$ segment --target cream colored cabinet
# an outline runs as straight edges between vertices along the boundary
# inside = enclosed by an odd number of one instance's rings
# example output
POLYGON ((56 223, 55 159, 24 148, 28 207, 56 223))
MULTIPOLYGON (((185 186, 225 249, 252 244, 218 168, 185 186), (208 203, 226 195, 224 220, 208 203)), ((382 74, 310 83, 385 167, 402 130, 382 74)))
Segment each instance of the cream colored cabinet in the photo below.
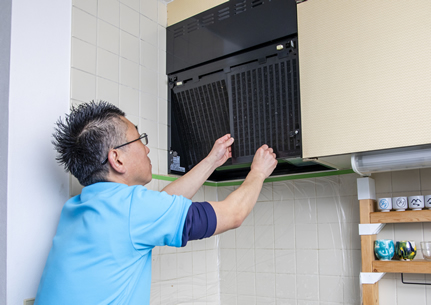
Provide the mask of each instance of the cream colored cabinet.
POLYGON ((200 13, 205 11, 220 4, 229 1, 227 0, 204 0, 206 1, 200 0, 177 0, 170 2, 167 6, 167 22, 169 26, 200 13))
POLYGON ((431 143, 431 0, 405 1, 382 0, 378 1, 358 1, 354 0, 330 1, 309 0, 298 4, 298 28, 300 71, 301 108, 303 140, 303 154, 305 158, 318 157, 431 143))
MULTIPOLYGON (((426 144, 431 142, 431 0, 405 1, 382 0, 378 1, 359 1, 355 0, 329 1, 309 0, 298 4, 298 24, 303 157, 308 158, 344 155, 357 152, 426 144)), ((171 25, 227 1, 225 0, 176 0, 168 4, 168 24, 171 25)))

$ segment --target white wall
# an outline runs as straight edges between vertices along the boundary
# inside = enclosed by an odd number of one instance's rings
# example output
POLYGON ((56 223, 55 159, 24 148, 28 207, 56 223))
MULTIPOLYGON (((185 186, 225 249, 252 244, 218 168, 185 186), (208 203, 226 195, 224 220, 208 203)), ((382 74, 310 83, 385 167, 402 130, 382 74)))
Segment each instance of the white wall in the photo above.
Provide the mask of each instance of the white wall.
MULTIPOLYGON (((13 0, 12 29, 12 45, 9 110, 7 249, 7 282, 8 304, 21 304, 24 298, 34 297, 56 226, 61 207, 68 198, 68 178, 54 160, 55 155, 50 140, 54 121, 68 111, 69 97, 73 104, 101 99, 114 103, 126 112, 129 119, 149 134, 153 174, 167 174, 167 92, 165 70, 165 49, 166 5, 154 0, 73 0, 73 7, 70 2, 13 0), (68 57, 72 49, 71 63, 68 57), (71 87, 69 96, 69 75, 71 87)), ((359 238, 357 234, 358 212, 354 175, 265 184, 255 210, 241 228, 222 235, 219 246, 214 238, 203 242, 193 242, 184 249, 157 249, 154 254, 154 274, 152 304, 161 304, 196 301, 209 304, 219 304, 218 278, 221 285, 221 304, 297 304, 360 304, 357 278, 360 268, 359 238), (214 261, 214 253, 220 250, 219 261, 214 261), (342 253, 341 264, 338 253, 342 253), (311 244, 303 243, 307 239, 311 244)), ((431 175, 426 169, 402 174, 392 173, 375 177, 379 193, 414 192, 425 192, 431 175)), ((431 304, 428 287, 400 287, 395 276, 386 276, 381 283, 381 304, 397 304, 413 295, 418 304, 431 304)), ((202 187, 195 200, 223 199, 234 187, 202 187)), ((406 233, 425 238, 421 230, 430 229, 425 225, 413 226, 406 233)), ((406 228, 388 227, 381 233, 395 237, 406 228)), ((148 187, 160 190, 166 182, 155 180, 148 187)))
MULTIPOLYGON (((306 305, 315 304, 360 305, 359 274, 361 267, 360 238, 358 234, 359 214, 359 203, 357 199, 356 174, 265 183, 255 208, 240 228, 220 234, 220 261, 221 305, 284 304, 306 305)), ((375 180, 377 197, 389 197, 431 194, 431 169, 403 171, 373 174, 375 180)), ((422 304, 431 304, 431 286, 401 284, 400 274, 386 274, 379 283, 380 305, 422 304)), ((414 240, 418 248, 417 260, 422 258, 419 242, 425 240, 431 240, 431 223, 409 223, 407 224, 387 224, 377 237, 398 240, 414 240)), ((431 275, 412 275, 406 274, 404 280, 412 282, 431 282, 431 275)), ((218 187, 218 200, 223 199, 237 187, 218 187)))
MULTIPOLYGON (((356 174, 343 175, 265 183, 256 205, 241 227, 220 235, 220 261, 221 305, 281 304, 285 305, 326 304, 341 304, 348 305, 359 304, 359 275, 361 263, 360 240, 358 233, 359 210, 356 192, 356 174)), ((219 201, 225 198, 235 187, 230 186, 217 188, 219 201)))
MULTIPOLYGON (((431 169, 422 169, 420 170, 413 170, 373 174, 376 184, 376 194, 377 198, 390 197, 420 195, 427 195, 431 194, 431 169)), ((380 305, 408 304, 431 304, 431 286, 415 285, 408 285, 402 284, 400 274, 387 274, 379 281, 380 305)), ((404 240, 411 240, 415 241, 418 251, 417 255, 415 259, 422 259, 423 257, 420 248, 420 241, 431 240, 431 223, 401 223, 397 224, 387 224, 377 236, 380 239, 391 239, 395 241, 404 240)), ((431 275, 417 274, 405 274, 404 280, 408 282, 424 282, 431 283, 431 275)))
POLYGON ((55 160, 55 153, 50 140, 55 121, 68 110, 70 89, 70 57, 71 5, 70 1, 42 0, 38 1, 22 0, 12 0, 12 11, 9 110, 8 177, 7 220, 7 304, 13 305, 22 304, 23 299, 35 297, 39 282, 55 231, 62 206, 69 196, 68 177, 55 160))
MULTIPOLYGON (((139 131, 148 133, 149 138, 150 156, 152 163, 153 174, 167 174, 167 87, 166 64, 166 26, 167 12, 166 5, 156 0, 73 0, 72 19, 71 104, 77 104, 94 100, 105 100, 118 106, 126 113, 126 117, 139 127, 139 131)), ((73 194, 80 191, 76 180, 73 180, 73 194)))
MULTIPOLYGON (((118 106, 126 113, 126 117, 139 126, 139 131, 148 133, 153 174, 167 175, 167 140, 168 132, 166 58, 166 29, 167 9, 166 4, 153 0, 73 0, 72 21, 71 104, 77 104, 93 100, 105 100, 118 106)), ((218 249, 215 237, 206 240, 189 242, 186 247, 178 249, 170 247, 157 247, 153 252, 153 272, 151 298, 151 305, 182 304, 196 302, 203 304, 219 304, 219 275, 217 267, 218 249)), ((194 198, 196 201, 215 200, 217 195, 216 188, 206 186, 201 188, 194 198)), ((154 190, 161 190, 169 181, 153 180, 147 187, 154 190)), ((79 183, 73 177, 72 182, 72 195, 79 194, 81 190, 79 183)))

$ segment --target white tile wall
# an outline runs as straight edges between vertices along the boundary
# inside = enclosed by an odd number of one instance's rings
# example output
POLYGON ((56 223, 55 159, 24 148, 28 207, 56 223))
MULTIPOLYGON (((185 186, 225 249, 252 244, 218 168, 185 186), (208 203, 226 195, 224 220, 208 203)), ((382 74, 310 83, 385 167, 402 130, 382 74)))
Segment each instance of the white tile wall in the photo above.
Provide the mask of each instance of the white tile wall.
POLYGON ((71 103, 74 105, 92 100, 105 100, 118 106, 138 125, 140 130, 148 133, 154 174, 167 174, 167 131, 168 127, 167 108, 166 53, 166 5, 156 0, 74 0, 72 12, 72 48, 71 103))
MULTIPOLYGON (((193 241, 183 248, 156 248, 153 252, 153 279, 151 304, 284 304, 359 304, 360 296, 358 277, 360 270, 360 241, 357 231, 359 216, 356 195, 356 174, 265 183, 255 208, 240 228, 204 241, 193 241)), ((167 123, 166 34, 166 5, 156 0, 73 0, 72 21, 71 101, 73 105, 92 100, 106 100, 122 108, 132 122, 138 125, 140 130, 148 133, 154 174, 167 175, 167 123)), ((431 194, 431 169, 375 174, 377 197, 401 195, 431 194)), ((406 302, 431 305, 431 289, 426 287, 399 285, 399 275, 386 275, 380 282, 380 304, 400 304, 406 302)), ((378 238, 421 240, 431 239, 431 224, 398 224, 385 226, 378 238)), ((215 188, 203 186, 194 199, 199 200, 224 200, 237 186, 215 188)), ((168 182, 154 180, 146 187, 160 191, 168 182)), ((80 192, 80 186, 72 180, 72 192, 80 192)))
MULTIPOLYGON (((74 105, 92 100, 105 100, 118 106, 126 113, 126 117, 139 126, 139 130, 149 135, 150 158, 152 162, 154 174, 167 175, 167 132, 168 128, 167 109, 166 50, 166 5, 156 0, 73 0, 72 20, 71 103, 74 105)), ((153 260, 151 304, 220 304, 218 257, 218 236, 202 241, 193 241, 183 248, 160 247, 153 250, 153 260)), ((203 187, 195 197, 200 200, 217 200, 217 188, 203 187)), ((170 182, 154 180, 146 186, 154 190, 160 190, 170 182)), ((72 192, 78 194, 81 188, 76 180, 72 180, 72 192)))
MULTIPOLYGON (((235 236, 228 231, 220 236, 221 300, 227 300, 228 304, 289 304, 359 304, 359 284, 358 277, 360 269, 360 240, 357 229, 359 210, 356 195, 356 174, 266 183, 255 207, 251 218, 236 230, 235 236), (227 263, 235 259, 235 255, 237 264, 227 263), (245 283, 251 287, 244 287, 245 283), (252 294, 253 284, 255 289, 252 294)), ((217 187, 219 199, 224 198, 236 188, 233 187, 217 187)))
MULTIPOLYGON (((431 169, 422 169, 420 170, 409 170, 396 172, 382 173, 372 175, 376 182, 376 194, 377 198, 385 196, 393 197, 398 196, 421 195, 426 195, 430 193, 431 185, 431 169)), ((401 278, 399 274, 387 274, 379 282, 380 304, 401 304, 407 302, 413 302, 417 304, 431 304, 431 287, 419 285, 405 285, 401 283, 401 278)), ((431 226, 427 223, 401 223, 399 224, 387 224, 377 236, 378 239, 407 240, 411 240, 415 241, 418 250, 416 258, 419 259, 423 258, 420 248, 420 241, 426 240, 430 239, 431 226)), ((404 281, 419 282, 425 282, 424 275, 405 274, 404 281)))
MULTIPOLYGON (((229 231, 220 236, 220 256, 221 300, 226 300, 226 304, 360 304, 360 293, 359 276, 361 265, 360 238, 358 233, 359 213, 356 185, 357 174, 268 183, 263 189, 260 198, 253 211, 252 218, 243 224, 234 234, 229 231)), ((375 174, 377 196, 392 196, 396 194, 431 194, 431 169, 387 173, 375 174)), ((418 304, 431 304, 431 288, 400 284, 400 275, 385 275, 380 282, 380 304, 400 304, 412 299, 418 304)), ((419 241, 431 238, 431 224, 388 224, 379 234, 378 238, 405 239, 419 241)), ((224 198, 236 188, 233 187, 218 187, 219 198, 224 198)), ((405 275, 412 281, 425 281, 424 275, 405 275)), ((422 258, 419 250, 417 258, 422 258)))

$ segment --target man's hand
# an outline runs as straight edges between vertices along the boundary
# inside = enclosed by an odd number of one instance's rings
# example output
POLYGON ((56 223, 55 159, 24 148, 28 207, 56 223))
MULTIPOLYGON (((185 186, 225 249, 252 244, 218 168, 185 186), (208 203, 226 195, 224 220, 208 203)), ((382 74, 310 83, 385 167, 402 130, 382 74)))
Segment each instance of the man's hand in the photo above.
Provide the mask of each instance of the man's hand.
POLYGON ((276 166, 277 165, 276 154, 274 153, 272 148, 269 148, 266 144, 262 146, 257 150, 252 163, 251 168, 251 172, 255 172, 260 174, 264 176, 264 180, 265 179, 272 173, 276 166))
POLYGON ((163 190, 164 191, 171 195, 181 195, 190 199, 195 195, 197 191, 213 172, 218 167, 225 163, 232 155, 231 150, 231 146, 234 141, 230 134, 227 134, 217 140, 208 156, 194 167, 187 173, 183 176, 166 186, 163 190))
POLYGON ((227 134, 222 137, 216 140, 214 145, 212 149, 207 158, 213 163, 215 167, 218 167, 222 165, 231 157, 232 157, 231 148, 232 143, 233 145, 234 139, 230 134, 227 134))
POLYGON ((231 229, 237 228, 242 224, 253 208, 261 191, 264 180, 273 172, 277 164, 276 155, 273 151, 274 150, 266 145, 263 145, 257 150, 252 163, 250 171, 246 178, 239 188, 232 192, 227 198, 222 201, 217 202, 213 201, 208 201, 213 207, 217 217, 217 226, 214 234, 219 234, 231 229))

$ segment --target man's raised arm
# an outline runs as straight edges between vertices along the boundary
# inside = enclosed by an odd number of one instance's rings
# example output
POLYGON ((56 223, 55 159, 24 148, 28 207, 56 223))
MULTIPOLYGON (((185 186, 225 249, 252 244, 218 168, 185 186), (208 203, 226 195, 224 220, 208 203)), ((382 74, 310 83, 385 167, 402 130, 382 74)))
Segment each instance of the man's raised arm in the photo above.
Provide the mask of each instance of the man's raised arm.
POLYGON ((245 180, 240 187, 229 195, 225 200, 218 202, 209 202, 212 206, 215 212, 217 220, 217 225, 214 235, 219 234, 231 229, 238 228, 249 214, 253 208, 256 202, 262 187, 264 181, 273 171, 277 164, 276 156, 272 148, 270 148, 266 145, 264 145, 257 150, 252 163, 251 169, 245 180))

